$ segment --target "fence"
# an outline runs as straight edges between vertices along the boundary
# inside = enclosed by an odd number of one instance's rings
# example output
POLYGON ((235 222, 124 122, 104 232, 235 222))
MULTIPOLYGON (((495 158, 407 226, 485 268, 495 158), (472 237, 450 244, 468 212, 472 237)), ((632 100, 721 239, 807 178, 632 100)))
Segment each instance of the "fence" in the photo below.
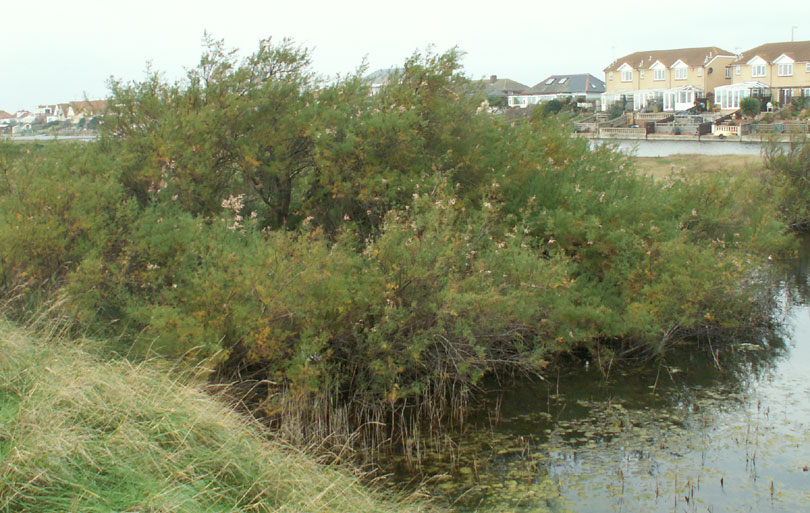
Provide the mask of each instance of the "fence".
POLYGON ((662 113, 637 113, 634 115, 636 124, 641 124, 646 121, 665 122, 672 121, 674 117, 671 113, 662 113))
POLYGON ((599 123, 599 128, 608 127, 612 128, 623 127, 628 125, 628 115, 623 114, 613 119, 605 121, 599 123))
POLYGON ((751 123, 745 123, 740 125, 714 125, 712 129, 712 133, 716 135, 733 136, 739 136, 746 135, 751 133, 751 123))
POLYGON ((712 132, 712 123, 708 122, 676 122, 664 123, 656 122, 654 125, 654 132, 658 134, 687 135, 704 135, 712 132))
POLYGON ((580 121, 574 123, 574 128, 576 133, 591 132, 596 132, 598 127, 599 119, 599 115, 595 114, 585 118, 580 121))
POLYGON ((642 138, 646 137, 647 129, 642 127, 633 128, 623 127, 600 127, 598 131, 600 137, 619 137, 642 138))

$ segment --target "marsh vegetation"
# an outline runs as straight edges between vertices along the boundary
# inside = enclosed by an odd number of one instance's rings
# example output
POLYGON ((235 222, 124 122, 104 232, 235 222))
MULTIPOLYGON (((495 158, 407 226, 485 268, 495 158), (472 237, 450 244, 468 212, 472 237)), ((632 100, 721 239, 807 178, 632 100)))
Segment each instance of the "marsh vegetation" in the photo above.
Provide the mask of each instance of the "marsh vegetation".
POLYGON ((801 227, 788 206, 806 194, 792 172, 806 157, 769 158, 771 174, 722 173, 651 178, 638 171, 634 158, 572 138, 560 116, 531 116, 519 124, 479 111, 483 95, 460 71, 458 51, 416 53, 378 94, 371 95, 362 70, 330 82, 319 81, 310 70, 307 51, 289 42, 266 42, 244 59, 209 37, 200 64, 174 83, 151 71, 141 82, 111 82, 111 109, 101 122, 99 142, 82 145, 0 145, 0 281, 5 315, 21 323, 45 311, 69 325, 69 335, 104 339, 110 358, 165 358, 178 372, 227 386, 249 413, 290 443, 317 448, 340 461, 370 462, 394 454, 408 455, 408 465, 471 419, 473 395, 516 376, 553 377, 565 359, 587 360, 594 375, 615 376, 620 363, 669 369, 687 345, 710 339, 723 351, 740 345, 740 335, 772 327, 776 302, 770 262, 794 254, 796 243, 788 229, 801 227))

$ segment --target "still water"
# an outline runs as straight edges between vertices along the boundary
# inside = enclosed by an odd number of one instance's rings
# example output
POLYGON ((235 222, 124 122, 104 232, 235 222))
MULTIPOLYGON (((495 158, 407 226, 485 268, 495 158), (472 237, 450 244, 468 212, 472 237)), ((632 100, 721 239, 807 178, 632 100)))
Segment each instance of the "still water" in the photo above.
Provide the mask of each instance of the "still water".
POLYGON ((710 140, 696 141, 660 141, 640 140, 636 141, 626 140, 618 140, 616 141, 605 141, 606 143, 616 147, 620 151, 642 157, 661 157, 682 154, 721 155, 761 155, 762 145, 758 142, 738 142, 710 140))
POLYGON ((799 258, 773 291, 778 303, 776 332, 728 340, 709 340, 676 348, 663 362, 644 365, 613 365, 608 372, 599 370, 598 362, 577 362, 544 379, 511 382, 485 396, 476 415, 464 431, 437 442, 421 455, 424 487, 459 511, 502 511, 599 513, 604 512, 810 512, 810 296, 808 282, 810 244, 804 243, 799 258))

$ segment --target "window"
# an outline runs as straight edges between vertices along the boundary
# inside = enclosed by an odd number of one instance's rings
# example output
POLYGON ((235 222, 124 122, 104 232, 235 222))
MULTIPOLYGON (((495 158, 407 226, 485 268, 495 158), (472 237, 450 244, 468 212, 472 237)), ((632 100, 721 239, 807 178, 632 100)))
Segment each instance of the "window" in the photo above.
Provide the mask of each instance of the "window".
POLYGON ((567 77, 566 77, 559 79, 558 84, 563 84, 567 81, 567 77))
POLYGON ((549 85, 553 83, 555 79, 553 78, 551 78, 547 80, 545 84, 548 85, 549 85))
POLYGON ((640 71, 640 79, 642 79, 642 81, 645 77, 645 73, 642 69, 642 71, 640 71))
POLYGON ((725 72, 725 78, 730 79, 732 78, 732 70, 730 67, 726 67, 725 72))
POLYGON ((735 71, 735 73, 738 77, 741 73, 741 66, 739 65, 737 65, 735 71))
POLYGON ((810 97, 810 88, 803 88, 802 91, 802 96, 806 97, 810 97))
POLYGON ((624 82, 628 82, 632 81, 632 76, 633 74, 631 70, 626 70, 628 71, 622 71, 621 74, 621 81, 624 82))
POLYGON ((688 69, 684 67, 682 68, 676 68, 675 73, 675 79, 678 80, 683 80, 687 79, 688 69))
POLYGON ((752 77, 765 77, 766 73, 766 66, 763 64, 754 64, 756 65, 752 65, 752 77))
POLYGON ((702 77, 703 75, 703 68, 698 68, 697 71, 697 75, 698 77, 702 77))
POLYGON ((793 64, 791 63, 786 63, 782 64, 778 64, 778 76, 792 76, 793 74, 793 64))
POLYGON ((810 62, 806 63, 806 72, 809 73, 810 73, 810 62))
POLYGON ((609 72, 608 76, 608 80, 613 80, 613 72, 611 72, 613 71, 609 72))
POLYGON ((657 81, 661 81, 665 80, 666 74, 666 70, 664 69, 656 69, 654 72, 654 80, 657 81))

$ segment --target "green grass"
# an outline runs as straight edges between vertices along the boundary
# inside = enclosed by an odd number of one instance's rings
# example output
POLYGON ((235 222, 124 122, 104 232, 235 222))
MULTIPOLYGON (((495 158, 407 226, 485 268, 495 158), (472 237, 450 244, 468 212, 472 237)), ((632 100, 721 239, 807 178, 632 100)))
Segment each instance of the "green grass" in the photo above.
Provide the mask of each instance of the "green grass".
POLYGON ((205 392, 200 384, 179 382, 159 361, 135 365, 125 360, 107 361, 94 357, 92 341, 61 341, 52 336, 39 336, 0 321, 0 512, 248 512, 382 512, 427 511, 427 504, 398 501, 369 490, 345 470, 318 465, 297 451, 272 440, 261 428, 205 392))

